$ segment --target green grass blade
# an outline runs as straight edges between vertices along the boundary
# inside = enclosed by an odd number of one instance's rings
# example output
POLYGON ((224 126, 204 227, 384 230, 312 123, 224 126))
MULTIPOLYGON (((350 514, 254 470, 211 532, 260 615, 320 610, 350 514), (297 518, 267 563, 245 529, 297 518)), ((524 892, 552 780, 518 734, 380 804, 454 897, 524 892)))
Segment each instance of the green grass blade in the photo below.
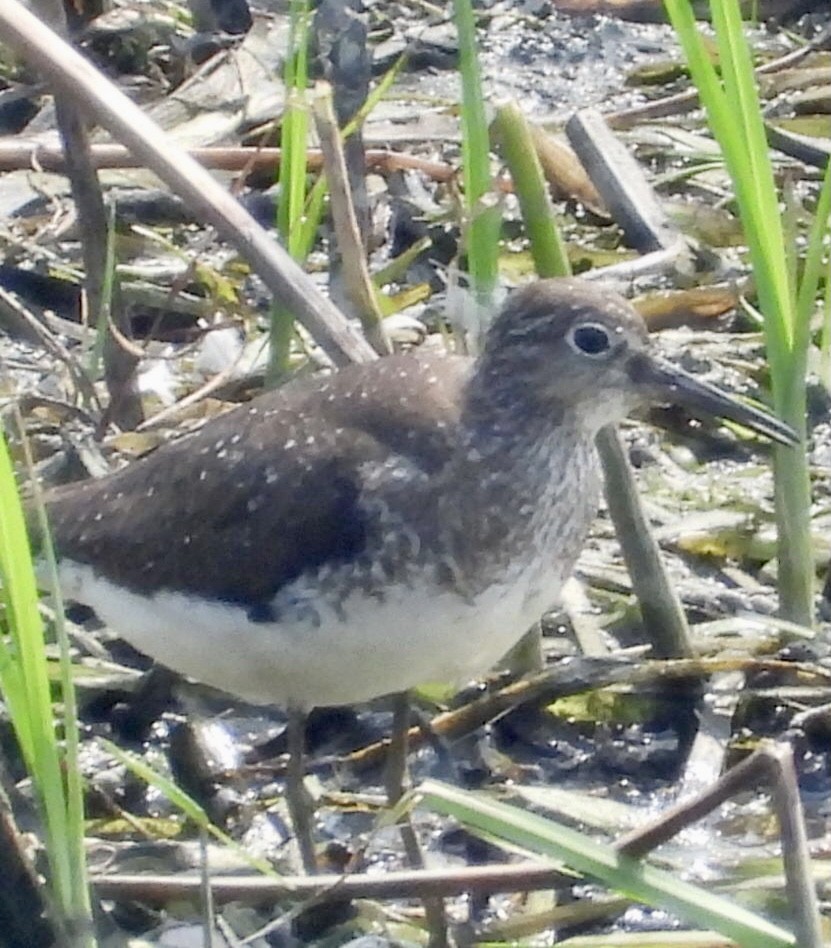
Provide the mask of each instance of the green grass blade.
MULTIPOLYGON (((78 777, 77 752, 77 726, 74 721, 63 722, 70 752, 63 751, 57 735, 45 649, 44 632, 26 527, 5 438, 0 432, 0 570, 8 639, 4 634, 0 657, 0 684, 26 765, 36 790, 46 835, 45 843, 49 865, 49 883, 55 905, 78 947, 95 945, 91 930, 91 914, 84 859, 82 794, 74 780, 78 777), (71 765, 75 772, 66 784, 67 770, 71 765)), ((75 703, 71 674, 66 674, 68 647, 64 656, 63 695, 66 710, 74 714, 75 703)))
MULTIPOLYGON (((722 74, 721 81, 708 58, 689 3, 684 0, 665 0, 666 9, 680 40, 712 130, 719 143, 733 183, 763 318, 774 405, 780 416, 806 440, 806 375, 810 306, 794 283, 795 268, 789 266, 787 244, 750 54, 736 0, 712 0, 711 12, 718 43, 722 74)), ((810 531, 810 483, 807 457, 803 449, 777 447, 774 452, 774 473, 778 536, 779 591, 782 614, 789 619, 808 626, 813 622, 813 558, 810 531)))
POLYGON ((408 55, 405 51, 395 62, 376 85, 371 89, 362 105, 352 118, 347 121, 341 131, 342 136, 344 140, 355 133, 361 126, 372 111, 379 104, 395 82, 408 59, 408 55))
POLYGON ((297 259, 297 247, 293 246, 293 236, 296 232, 296 224, 302 218, 306 196, 306 181, 308 126, 309 122, 306 94, 308 79, 308 40, 310 16, 308 0, 292 0, 288 51, 284 71, 284 81, 287 93, 287 100, 281 124, 281 158, 279 179, 280 191, 277 225, 289 252, 297 259))
POLYGON ((687 922, 716 930, 742 944, 762 948, 783 948, 797 944, 790 933, 740 906, 657 868, 621 855, 612 847, 565 826, 518 808, 491 799, 483 794, 476 794, 434 781, 425 781, 417 790, 423 805, 456 819, 475 830, 563 863, 578 872, 600 880, 618 892, 632 899, 670 911, 687 922))
POLYGON ((566 247, 557 224, 544 175, 526 119, 518 105, 510 102, 498 108, 493 127, 494 137, 511 173, 536 271, 540 277, 558 277, 572 275, 566 247))
POLYGON ((470 0, 454 0, 454 14, 459 38, 462 97, 461 115, 463 180, 466 214, 465 242, 472 285, 478 301, 486 309, 490 308, 492 294, 496 286, 498 275, 498 252, 501 227, 501 210, 491 189, 490 142, 477 53, 474 14, 470 0))
POLYGON ((737 192, 752 260, 757 268, 756 279, 762 309, 785 350, 792 353, 794 346, 795 320, 793 287, 788 267, 784 230, 757 90, 750 50, 745 35, 737 2, 712 3, 713 19, 722 59, 722 71, 728 111, 724 118, 726 124, 732 116, 741 134, 741 147, 729 150, 729 165, 734 182, 741 190, 737 192), (764 265, 758 273, 758 265, 763 259, 764 265))
POLYGON ((184 791, 173 781, 166 776, 157 772, 136 754, 126 751, 104 738, 99 738, 99 742, 104 749, 138 778, 158 790, 162 795, 197 827, 234 851, 248 864, 265 875, 276 876, 275 870, 267 860, 253 856, 241 845, 215 825, 201 805, 184 791))
POLYGON ((24 661, 24 656, 30 654, 24 643, 43 638, 37 595, 16 484, 4 434, 0 441, 0 574, 3 598, 10 637, 1 636, 0 685, 9 709, 27 769, 33 769, 37 758, 38 721, 27 713, 29 701, 50 701, 48 681, 41 682, 24 661))
POLYGON ((98 314, 94 314, 97 318, 94 345, 90 348, 87 372, 91 380, 98 379, 101 375, 105 344, 109 333, 109 323, 111 318, 113 294, 117 278, 116 267, 116 209, 114 201, 108 208, 108 228, 105 252, 106 256, 104 269, 101 300, 101 309, 98 314))
POLYGON ((821 377, 827 391, 831 392, 831 279, 826 279, 824 296, 822 303, 822 325, 820 337, 821 353, 821 377))
POLYGON ((831 234, 831 161, 826 167, 825 174, 809 236, 802 278, 799 284, 797 303, 797 319, 801 335, 796 346, 807 351, 809 343, 810 325, 823 272, 827 283, 831 283, 829 272, 829 238, 831 234))
POLYGON ((295 222, 295 245, 298 255, 297 260, 305 260, 308 256, 312 249, 326 208, 326 200, 328 193, 328 185, 325 175, 321 173, 308 193, 304 213, 299 221, 295 222))
MULTIPOLYGON (((55 634, 58 646, 58 680, 61 696, 63 732, 63 769, 67 831, 66 838, 57 842, 66 848, 68 861, 71 866, 71 900, 77 914, 85 920, 91 920, 91 906, 86 863, 84 787, 80 763, 80 749, 81 741, 78 706, 71 652, 71 644, 65 623, 63 601, 60 590, 56 557, 51 538, 45 507, 34 473, 34 464, 28 440, 24 436, 23 441, 27 466, 35 491, 35 504, 43 558, 47 567, 53 605, 55 634)), ((52 681, 49 662, 44 654, 44 661, 47 678, 52 681)))
MULTIPOLYGON (((311 246, 308 227, 303 226, 306 197, 308 124, 309 120, 306 96, 308 80, 308 49, 310 12, 308 0, 291 0, 289 37, 283 77, 287 96, 281 127, 281 158, 279 174, 279 202, 277 212, 277 228, 288 251, 295 260, 302 261, 311 246)), ((272 384, 288 372, 291 343, 294 336, 294 315, 276 302, 272 307, 268 380, 272 384)))

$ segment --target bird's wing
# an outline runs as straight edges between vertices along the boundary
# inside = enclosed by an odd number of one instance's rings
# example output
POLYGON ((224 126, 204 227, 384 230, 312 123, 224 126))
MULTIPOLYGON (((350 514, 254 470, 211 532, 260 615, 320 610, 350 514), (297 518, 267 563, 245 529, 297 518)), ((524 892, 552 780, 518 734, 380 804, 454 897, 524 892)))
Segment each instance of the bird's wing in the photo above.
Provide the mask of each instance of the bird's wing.
POLYGON ((109 476, 56 491, 47 504, 58 555, 93 567, 101 576, 146 595, 166 588, 237 602, 255 610, 290 581, 323 565, 342 563, 362 551, 367 535, 366 514, 360 501, 367 469, 398 458, 432 476, 439 472, 448 458, 458 414, 459 392, 469 367, 463 359, 397 356, 381 360, 370 368, 356 367, 267 394, 204 425, 198 432, 169 444, 109 476))

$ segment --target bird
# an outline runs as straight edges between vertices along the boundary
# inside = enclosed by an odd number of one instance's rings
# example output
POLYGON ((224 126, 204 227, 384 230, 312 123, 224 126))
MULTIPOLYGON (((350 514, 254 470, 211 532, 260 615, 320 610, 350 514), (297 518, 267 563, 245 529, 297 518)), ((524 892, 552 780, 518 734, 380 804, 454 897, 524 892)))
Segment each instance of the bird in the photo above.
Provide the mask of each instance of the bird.
MULTIPOLYGON (((793 445, 796 434, 777 418, 691 376, 653 352, 644 322, 629 302, 610 290, 572 278, 535 281, 513 291, 491 324, 477 358, 419 349, 288 383, 205 423, 202 427, 101 478, 58 488, 48 497, 47 508, 63 597, 85 604, 132 645, 172 670, 255 703, 283 706, 298 721, 314 707, 353 704, 405 692, 426 682, 465 683, 493 667, 551 605, 573 569, 599 504, 600 474, 595 435, 647 403, 670 403, 739 423, 776 442, 793 445)), ((314 848, 299 788, 303 770, 290 766, 287 799, 306 868, 314 871, 314 848)))

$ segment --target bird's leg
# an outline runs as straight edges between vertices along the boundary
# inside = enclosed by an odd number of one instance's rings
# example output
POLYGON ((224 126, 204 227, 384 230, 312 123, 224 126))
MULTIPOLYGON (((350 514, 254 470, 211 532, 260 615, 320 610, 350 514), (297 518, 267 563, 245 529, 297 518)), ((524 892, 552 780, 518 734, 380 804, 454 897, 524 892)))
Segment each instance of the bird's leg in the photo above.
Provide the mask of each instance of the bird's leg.
MULTIPOLYGON (((394 807, 403 796, 407 767, 408 734, 410 717, 410 707, 409 696, 405 691, 393 697, 393 718, 390 742, 385 769, 384 782, 389 806, 394 807)), ((399 825, 402 840, 408 861, 413 868, 423 868, 424 860, 420 845, 408 815, 405 815, 399 825)))
POLYGON ((316 874, 318 867, 312 833, 313 827, 314 805, 305 787, 304 781, 305 771, 305 736, 307 716, 305 712, 296 708, 290 708, 288 712, 287 737, 288 763, 286 772, 285 793, 293 828, 300 852, 304 869, 307 874, 316 874))
MULTIPOLYGON (((408 736, 411 710, 408 692, 403 692, 393 697, 393 718, 390 742, 384 776, 385 788, 389 805, 394 806, 403 795, 407 770, 408 736)), ((424 900, 425 915, 430 936, 429 948, 447 948, 447 923, 442 898, 430 898, 424 900)), ((407 859, 411 867, 417 869, 425 867, 422 849, 408 815, 398 825, 407 859)))
POLYGON ((408 736, 411 709, 408 692, 403 692, 393 696, 393 715, 390 742, 384 774, 385 789, 390 806, 394 806, 403 795, 407 772, 408 736))

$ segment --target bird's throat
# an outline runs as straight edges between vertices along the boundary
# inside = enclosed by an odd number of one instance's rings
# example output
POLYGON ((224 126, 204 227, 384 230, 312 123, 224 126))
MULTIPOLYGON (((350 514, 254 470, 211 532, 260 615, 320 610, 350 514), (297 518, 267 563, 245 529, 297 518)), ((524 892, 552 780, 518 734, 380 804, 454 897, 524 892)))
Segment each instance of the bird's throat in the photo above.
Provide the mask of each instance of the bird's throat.
POLYGON ((599 492, 598 464, 593 442, 571 425, 563 424, 542 426, 538 424, 495 425, 492 417, 488 425, 471 425, 463 435, 458 454, 446 472, 448 481, 441 495, 441 517, 448 545, 461 572, 479 587, 503 580, 507 572, 547 573, 555 560, 563 580, 570 574, 597 508, 599 492))

